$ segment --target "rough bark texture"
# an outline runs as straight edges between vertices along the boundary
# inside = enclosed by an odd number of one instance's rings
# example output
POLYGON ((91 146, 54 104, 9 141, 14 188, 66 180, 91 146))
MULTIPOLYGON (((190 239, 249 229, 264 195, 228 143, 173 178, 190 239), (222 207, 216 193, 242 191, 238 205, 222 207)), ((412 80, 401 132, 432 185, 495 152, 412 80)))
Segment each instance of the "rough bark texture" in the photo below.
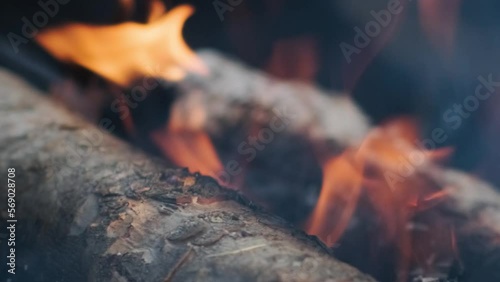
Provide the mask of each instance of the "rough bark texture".
MULTIPOLYGON (((4 71, 0 71, 0 183, 7 183, 7 167, 16 168, 17 267, 14 281, 285 281, 374 281, 351 267, 335 260, 323 245, 279 219, 263 212, 234 192, 221 188, 210 178, 190 174, 183 170, 169 168, 158 160, 152 160, 45 99, 25 83, 4 71)), ((6 188, 2 188, 0 202, 6 203, 6 188)), ((2 210, 3 222, 7 213, 2 210)))

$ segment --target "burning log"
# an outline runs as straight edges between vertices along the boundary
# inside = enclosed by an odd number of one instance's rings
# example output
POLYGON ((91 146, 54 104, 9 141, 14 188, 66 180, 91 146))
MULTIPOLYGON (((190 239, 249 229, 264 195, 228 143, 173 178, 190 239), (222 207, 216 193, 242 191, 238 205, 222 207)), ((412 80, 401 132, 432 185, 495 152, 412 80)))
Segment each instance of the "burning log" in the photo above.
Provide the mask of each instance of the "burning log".
MULTIPOLYGON (((210 70, 211 76, 190 75, 175 84, 181 94, 174 105, 171 122, 177 126, 191 131, 208 132, 214 136, 221 134, 228 126, 235 125, 244 120, 252 120, 256 124, 260 118, 269 124, 273 116, 294 117, 286 128, 287 133, 304 136, 313 144, 317 145, 332 155, 346 148, 358 148, 366 139, 369 132, 373 129, 365 116, 348 96, 330 95, 320 90, 298 83, 278 81, 212 51, 202 51, 198 53, 210 70), (194 109, 200 115, 192 115, 189 111, 194 109), (263 117, 253 113, 269 113, 263 117)), ((395 240, 399 240, 410 233, 413 217, 419 209, 427 209, 426 205, 437 208, 424 216, 439 217, 434 224, 446 226, 440 232, 452 232, 442 237, 450 240, 450 250, 443 250, 442 253, 453 252, 458 261, 474 265, 474 269, 467 269, 469 281, 484 280, 484 273, 492 273, 492 269, 500 265, 498 243, 500 239, 500 195, 496 188, 468 174, 436 165, 430 156, 444 154, 446 150, 432 152, 420 152, 427 160, 416 167, 413 175, 405 177, 404 181, 398 185, 397 190, 386 192, 385 188, 373 189, 373 193, 388 193, 393 200, 399 202, 386 210, 389 214, 383 220, 390 224, 394 214, 402 214, 410 199, 416 199, 415 209, 409 212, 406 220, 401 221, 399 235, 393 235, 395 240), (484 266, 472 261, 478 258, 485 261, 484 266), (471 247, 471 240, 480 241, 479 246, 471 247)), ((376 156, 373 165, 387 171, 394 170, 380 163, 380 154, 388 150, 387 158, 392 158, 396 165, 405 153, 392 151, 398 146, 391 147, 388 144, 401 142, 400 138, 389 133, 383 136, 380 151, 374 150, 376 156)), ((323 216, 333 224, 335 232, 325 229, 323 234, 313 229, 307 230, 333 245, 345 229, 340 226, 349 222, 334 221, 332 212, 323 216)), ((365 183, 361 184, 352 177, 346 175, 357 185, 340 188, 344 197, 350 193, 358 197, 361 192, 353 192, 365 183)), ((342 216, 349 219, 353 212, 354 206, 340 206, 342 216)), ((333 199, 325 198, 329 206, 338 206, 333 199)), ((417 231, 414 238, 427 244, 424 236, 420 239, 417 231)), ((437 249, 431 250, 426 255, 441 253, 437 249)), ((417 135, 409 137, 408 141, 412 142, 418 139, 417 135)), ((379 205, 386 206, 393 203, 381 201, 379 205)), ((413 127, 406 125, 401 127, 408 131, 413 127)), ((320 221, 320 229, 329 227, 320 221)), ((405 248, 409 241, 401 243, 401 249, 405 248)), ((416 151, 409 147, 408 154, 416 151)), ((331 184, 341 186, 344 182, 331 184)))
MULTIPOLYGON (((343 235, 356 211, 358 201, 366 195, 383 224, 384 239, 396 245, 400 255, 397 268, 400 282, 406 280, 413 263, 409 260, 414 256, 418 266, 426 268, 421 274, 435 273, 441 263, 434 258, 443 254, 446 269, 457 257, 457 242, 463 239, 468 226, 478 224, 485 229, 488 244, 496 242, 498 235, 496 215, 496 192, 490 187, 479 194, 491 196, 485 198, 468 196, 473 186, 488 187, 473 179, 464 183, 455 181, 462 178, 463 174, 436 167, 431 158, 440 154, 435 152, 422 152, 424 162, 418 166, 418 171, 404 177, 404 182, 399 175, 394 188, 382 180, 388 171, 393 171, 400 163, 400 158, 413 151, 413 144, 407 144, 400 152, 402 140, 411 143, 418 138, 418 134, 398 134, 415 128, 408 124, 388 129, 383 127, 371 128, 369 121, 353 101, 346 95, 334 95, 304 84, 280 81, 211 51, 201 51, 198 58, 181 39, 182 24, 193 10, 187 7, 178 7, 159 20, 145 24, 127 23, 106 27, 77 24, 69 24, 40 34, 36 40, 58 59, 84 66, 123 87, 129 87, 132 82, 147 76, 169 80, 180 95, 172 107, 167 124, 155 117, 166 117, 168 112, 165 103, 156 109, 162 112, 134 129, 134 124, 139 120, 130 116, 133 106, 121 104, 129 117, 125 122, 128 132, 135 137, 151 139, 160 150, 178 165, 213 177, 226 185, 245 188, 247 193, 255 188, 250 185, 234 185, 241 181, 245 163, 232 160, 223 165, 209 137, 238 139, 240 134, 254 140, 253 148, 246 147, 245 142, 240 143, 237 150, 239 159, 252 160, 263 146, 255 144, 255 137, 267 145, 275 132, 285 132, 290 140, 301 138, 314 148, 316 159, 312 163, 323 167, 323 185, 319 201, 305 226, 308 233, 317 235, 329 245, 334 245, 343 235), (112 38, 113 44, 100 44, 102 39, 112 38), (433 246, 433 242, 441 239, 449 243, 433 246), (442 207, 446 207, 452 214, 441 213, 442 207), (154 133, 149 131, 153 123, 154 133)), ((134 86, 130 87, 131 95, 147 96, 146 90, 134 86)), ((184 263, 185 257, 181 256, 180 263, 184 263)), ((152 110, 148 106, 142 112, 152 110)), ((149 93, 151 97, 159 93, 149 93)))
MULTIPOLYGON (((151 85, 143 78, 149 76, 173 82, 182 94, 173 109, 168 125, 152 135, 152 139, 162 151, 178 164, 218 178, 216 174, 223 169, 218 161, 209 160, 206 156, 202 162, 195 165, 190 161, 197 158, 187 153, 184 159, 172 153, 178 151, 196 151, 201 155, 216 156, 206 133, 212 136, 231 125, 250 124, 255 127, 255 121, 266 120, 265 114, 275 114, 285 125, 288 131, 304 137, 319 147, 330 147, 329 151, 334 155, 347 146, 361 142, 369 128, 369 123, 361 111, 348 96, 333 96, 305 84, 279 81, 212 52, 201 52, 201 60, 182 39, 182 27, 193 11, 191 6, 181 5, 158 18, 145 24, 128 22, 107 26, 99 26, 77 23, 70 23, 46 29, 37 35, 35 40, 53 56, 62 61, 82 66, 122 87, 128 87, 138 80, 145 84, 131 87, 132 95, 145 96, 151 85), (184 143, 189 141, 191 150, 186 150, 184 143), (182 134, 187 132, 191 137, 183 138, 182 134), (166 141, 176 146, 165 145, 166 141)), ((127 130, 132 134, 133 122, 128 114, 130 104, 117 106, 129 119, 125 121, 127 130)), ((247 151, 244 147, 237 151, 247 151)))
MULTIPOLYGON (((331 257, 323 245, 279 219, 261 211, 235 192, 220 187, 211 178, 189 174, 186 170, 167 168, 160 160, 152 160, 42 98, 29 86, 3 70, 0 75, 1 92, 0 107, 0 136, 1 181, 6 183, 6 168, 15 168, 17 236, 16 267, 17 278, 39 281, 232 281, 237 277, 242 281, 374 281, 368 277, 331 257)), ((6 202, 6 193, 1 193, 0 201, 6 202)), ((2 211, 3 223, 8 215, 2 211)), ((109 129, 113 124, 100 124, 109 129)))
POLYGON ((184 128, 202 129, 215 134, 223 130, 222 126, 227 126, 231 123, 236 124, 242 120, 259 119, 258 114, 252 113, 252 109, 256 112, 273 114, 280 117, 292 120, 287 126, 286 132, 303 135, 313 142, 335 145, 337 150, 360 143, 371 128, 370 122, 358 106, 348 95, 336 93, 328 93, 312 86, 303 83, 290 81, 281 81, 213 51, 203 50, 197 53, 209 69, 210 75, 199 75, 191 74, 175 84, 182 94, 174 106, 174 114, 183 117, 177 120, 182 120, 184 128), (186 113, 191 109, 197 109, 205 119, 201 120, 186 113))
MULTIPOLYGON (((242 174, 236 175, 231 172, 235 169, 221 165, 216 151, 207 140, 206 135, 215 138, 224 138, 229 135, 234 141, 244 138, 239 144, 233 144, 235 157, 242 160, 236 168, 243 167, 256 157, 258 151, 262 150, 262 144, 269 144, 277 135, 287 135, 296 140, 303 140, 309 144, 321 161, 331 156, 337 155, 347 147, 359 145, 371 128, 369 120, 351 98, 343 93, 330 93, 310 85, 298 82, 279 80, 212 50, 202 50, 196 53, 208 68, 208 74, 190 73, 181 80, 171 83, 167 83, 167 87, 172 88, 179 94, 171 107, 168 122, 153 131, 151 137, 156 146, 170 159, 178 165, 212 176, 228 187, 242 181, 242 174), (196 156, 181 155, 182 147, 174 144, 190 142, 190 148, 203 153, 196 156), (187 138, 182 138, 182 134, 188 134, 187 138), (203 158, 202 155, 216 156, 203 158)), ((161 77, 159 73, 151 72, 152 77, 161 77)))

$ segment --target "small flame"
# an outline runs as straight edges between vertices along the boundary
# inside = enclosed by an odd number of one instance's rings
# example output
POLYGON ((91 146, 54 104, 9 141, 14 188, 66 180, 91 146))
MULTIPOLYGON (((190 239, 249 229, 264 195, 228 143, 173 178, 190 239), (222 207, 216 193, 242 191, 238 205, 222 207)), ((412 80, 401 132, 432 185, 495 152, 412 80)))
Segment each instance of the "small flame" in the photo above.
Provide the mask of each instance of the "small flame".
MULTIPOLYGON (((349 149, 339 156, 328 159, 323 166, 324 177, 322 190, 316 206, 307 224, 306 232, 316 235, 328 245, 334 245, 346 229, 355 210, 360 195, 365 192, 373 207, 382 220, 385 239, 395 243, 399 250, 400 256, 399 265, 400 281, 404 280, 409 271, 410 261, 413 255, 412 246, 419 245, 426 245, 426 242, 420 242, 420 238, 412 238, 412 220, 416 213, 427 210, 448 197, 446 190, 440 190, 424 178, 419 176, 418 165, 423 165, 436 158, 443 158, 449 150, 421 151, 411 142, 418 139, 418 127, 415 122, 407 118, 400 118, 384 124, 372 131, 357 150, 349 149), (420 157, 420 161, 416 165, 410 162, 411 155, 420 157)), ((451 234, 448 227, 439 227, 443 234, 451 234)), ((423 257, 429 256, 436 249, 428 248, 423 257)), ((445 250, 448 255, 454 251, 445 250)), ((449 237, 451 246, 453 238, 449 237)), ((433 226, 439 224, 434 221, 433 226)))
POLYGON ((190 170, 198 172, 202 174, 210 176, 216 179, 218 178, 218 174, 222 169, 222 165, 218 157, 215 149, 208 135, 201 131, 195 132, 183 131, 185 132, 180 132, 168 130, 159 130, 152 133, 152 139, 162 152, 176 164, 183 167, 189 167, 190 170))
POLYGON ((345 230, 355 210, 357 201, 361 190, 362 179, 362 168, 354 159, 352 151, 347 151, 340 156, 327 160, 323 166, 324 175, 323 180, 323 186, 320 197, 312 214, 308 229, 308 233, 315 234, 328 244, 333 245, 340 237, 345 230))
POLYGON ((203 127, 206 117, 203 106, 197 103, 189 104, 188 111, 179 107, 174 107, 169 118, 169 123, 163 128, 154 131, 151 135, 153 141, 163 153, 167 157, 177 165, 188 168, 193 171, 210 176, 220 181, 219 174, 223 169, 222 164, 209 136, 205 132, 203 127))
MULTIPOLYGON (((44 30, 39 33, 36 38, 37 42, 55 57, 63 61, 76 64, 89 69, 121 86, 127 86, 136 78, 149 76, 152 68, 160 65, 161 71, 157 75, 167 80, 173 81, 182 79, 188 71, 206 74, 207 70, 203 63, 183 40, 182 29, 185 22, 193 12, 193 7, 185 5, 174 8, 174 9, 150 23, 144 24, 129 22, 108 26, 99 26, 77 23, 72 23, 44 30)), ((158 12, 158 7, 152 10, 158 12)), ((153 19, 158 16, 152 15, 153 19)))
POLYGON ((454 43, 456 35, 457 26, 461 3, 461 0, 444 0, 440 1, 428 0, 422 0, 418 2, 420 13, 420 23, 425 33, 431 42, 443 55, 447 56, 452 55, 454 43))

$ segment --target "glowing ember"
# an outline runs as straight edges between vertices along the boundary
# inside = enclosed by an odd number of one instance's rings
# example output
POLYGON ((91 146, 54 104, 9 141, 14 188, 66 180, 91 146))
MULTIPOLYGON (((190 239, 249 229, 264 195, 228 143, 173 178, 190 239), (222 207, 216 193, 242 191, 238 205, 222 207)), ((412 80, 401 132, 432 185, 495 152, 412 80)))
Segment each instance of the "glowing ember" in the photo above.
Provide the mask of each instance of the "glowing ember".
MULTIPOLYGON (((37 41, 54 56, 60 60, 80 65, 87 68, 104 77, 122 86, 126 86, 139 77, 150 76, 150 72, 153 66, 160 66, 160 72, 155 74, 167 80, 178 80, 183 78, 188 71, 196 72, 203 74, 207 72, 206 67, 184 41, 182 37, 182 27, 189 16, 194 12, 190 6, 183 5, 175 8, 150 24, 143 24, 128 22, 110 26, 96 26, 85 24, 73 23, 44 30, 36 37, 37 41)), ((152 10, 156 13, 160 10, 156 8, 152 10)))

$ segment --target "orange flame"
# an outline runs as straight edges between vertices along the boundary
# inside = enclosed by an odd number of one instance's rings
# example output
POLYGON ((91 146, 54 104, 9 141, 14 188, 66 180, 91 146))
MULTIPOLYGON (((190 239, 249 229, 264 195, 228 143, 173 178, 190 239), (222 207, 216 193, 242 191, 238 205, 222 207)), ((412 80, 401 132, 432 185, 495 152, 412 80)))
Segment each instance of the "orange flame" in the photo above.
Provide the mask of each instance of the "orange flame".
MULTIPOLYGON (((139 77, 150 76, 151 69, 159 65, 161 69, 156 75, 167 80, 178 80, 183 78, 188 71, 196 72, 202 74, 208 73, 206 67, 184 41, 182 35, 182 28, 185 22, 193 12, 193 7, 183 5, 175 8, 161 17, 150 23, 144 24, 129 22, 108 26, 99 26, 77 23, 72 23, 57 27, 44 30, 37 35, 36 39, 47 51, 60 60, 82 66, 122 86, 126 86, 139 77)), ((153 8, 155 14, 159 9, 153 8)), ((158 17, 152 14, 152 18, 158 17)))
MULTIPOLYGON (((193 7, 185 5, 179 6, 165 14, 166 9, 161 1, 155 0, 151 2, 148 24, 144 24, 129 22, 108 26, 95 26, 86 24, 72 23, 45 30, 38 35, 36 40, 55 57, 63 61, 79 65, 87 68, 107 79, 123 87, 130 85, 137 78, 153 76, 171 81, 182 79, 189 71, 204 75, 208 72, 207 68, 183 40, 182 29, 185 22, 193 12, 193 7)), ((194 110, 190 114, 191 123, 186 123, 183 114, 175 113, 166 127, 152 133, 152 139, 163 153, 178 165, 188 167, 193 170, 217 178, 217 173, 221 171, 222 167, 215 150, 208 135, 203 132, 200 127, 203 117, 203 112, 194 110)), ((134 126, 129 113, 128 118, 123 121, 128 132, 132 134, 134 126)), ((133 8, 133 1, 122 1, 123 6, 129 11, 133 8)), ((120 103, 124 104, 123 93, 112 93, 118 98, 120 103)))
POLYGON ((351 151, 347 151, 339 157, 329 159, 323 166, 324 175, 321 195, 313 212, 308 231, 310 233, 318 236, 329 245, 333 245, 340 237, 345 230, 355 210, 356 205, 361 189, 362 179, 362 168, 354 159, 351 151))
POLYGON ((181 132, 166 130, 158 130, 151 134, 153 140, 165 155, 168 157, 179 166, 188 167, 193 171, 218 179, 218 174, 222 169, 222 165, 218 157, 215 149, 208 135, 202 131, 194 132, 185 131, 181 132))
POLYGON ((167 157, 179 166, 187 167, 192 171, 207 175, 219 180, 219 173, 223 170, 223 166, 213 145, 210 138, 204 131, 203 126, 206 118, 206 114, 203 107, 200 104, 194 103, 189 105, 188 110, 180 107, 174 107, 169 118, 169 122, 165 127, 152 132, 151 136, 153 141, 163 153, 167 157))
MULTIPOLYGON (((333 157, 326 161, 323 167, 324 176, 322 190, 317 204, 307 224, 306 232, 316 235, 328 245, 333 245, 342 235, 346 229, 355 210, 359 197, 363 192, 370 200, 372 205, 384 224, 384 232, 386 240, 394 242, 398 248, 400 253, 399 267, 400 281, 404 280, 408 272, 412 255, 412 245, 426 245, 427 242, 420 242, 420 238, 412 238, 412 231, 409 227, 416 212, 426 210, 446 198, 447 193, 430 183, 424 177, 419 177, 418 166, 437 158, 442 158, 450 150, 444 150, 436 152, 421 151, 411 142, 416 140, 418 136, 416 124, 411 119, 401 118, 382 125, 372 131, 357 150, 349 149, 339 156, 333 157), (411 155, 420 157, 420 163, 411 163, 409 159, 411 155)), ((449 236, 450 232, 445 232, 450 228, 446 226, 438 228, 449 236)), ((423 257, 436 250, 429 247, 423 257)), ((449 237, 451 246, 453 238, 449 237)), ((448 254, 454 251, 445 250, 448 254)))

